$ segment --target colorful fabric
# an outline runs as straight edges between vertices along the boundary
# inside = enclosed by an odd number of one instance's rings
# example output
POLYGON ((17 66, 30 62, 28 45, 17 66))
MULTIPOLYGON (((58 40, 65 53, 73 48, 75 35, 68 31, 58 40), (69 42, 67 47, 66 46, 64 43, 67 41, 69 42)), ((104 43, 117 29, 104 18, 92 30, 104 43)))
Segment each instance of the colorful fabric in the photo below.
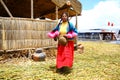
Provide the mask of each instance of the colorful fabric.
POLYGON ((50 38, 54 38, 58 36, 59 36, 59 32, 57 31, 52 32, 54 31, 50 32, 46 35, 50 38))
POLYGON ((67 33, 68 22, 63 22, 60 26, 60 30, 59 31, 61 35, 63 35, 67 33))
MULTIPOLYGON (((77 34, 78 34, 78 31, 77 30, 71 22, 67 22, 68 24, 67 28, 65 29, 67 29, 67 33, 71 32, 72 31, 77 34)), ((59 31, 60 33, 60 26, 62 24, 57 25, 53 30, 54 31, 59 31)))
POLYGON ((58 44, 57 57, 56 62, 56 66, 57 68, 61 68, 65 66, 70 67, 72 67, 73 63, 74 51, 74 42, 72 41, 68 41, 67 45, 65 46, 58 44))
POLYGON ((73 38, 77 36, 77 33, 76 33, 72 31, 71 31, 67 33, 66 36, 68 38, 73 38))
POLYGON ((60 33, 61 32, 63 36, 64 34, 62 33, 66 33, 66 37, 69 39, 67 40, 74 40, 74 36, 75 38, 78 34, 77 30, 73 25, 71 22, 65 22, 68 23, 64 25, 68 25, 62 29, 60 29, 60 27, 63 28, 61 26, 62 24, 57 25, 52 31, 48 33, 48 37, 53 38, 54 38, 59 35, 60 33), (60 32, 59 33, 58 35, 55 34, 56 31, 60 32), (66 31, 67 31, 68 32, 66 32, 66 31))

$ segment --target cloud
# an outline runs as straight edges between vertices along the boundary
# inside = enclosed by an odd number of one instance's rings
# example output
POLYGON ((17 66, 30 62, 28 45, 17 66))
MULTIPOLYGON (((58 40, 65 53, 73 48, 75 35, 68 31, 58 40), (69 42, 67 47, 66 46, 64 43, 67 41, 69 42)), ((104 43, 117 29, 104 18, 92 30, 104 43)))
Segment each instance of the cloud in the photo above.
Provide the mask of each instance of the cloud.
MULTIPOLYGON (((114 23, 114 28, 119 28, 120 30, 120 4, 119 6, 120 2, 119 0, 107 0, 105 1, 100 1, 93 9, 89 10, 84 10, 82 11, 82 15, 78 17, 78 30, 84 29, 103 28, 111 28, 107 26, 108 21, 112 23, 114 23)), ((75 23, 75 18, 74 18, 70 21, 74 21, 74 25, 75 23)))

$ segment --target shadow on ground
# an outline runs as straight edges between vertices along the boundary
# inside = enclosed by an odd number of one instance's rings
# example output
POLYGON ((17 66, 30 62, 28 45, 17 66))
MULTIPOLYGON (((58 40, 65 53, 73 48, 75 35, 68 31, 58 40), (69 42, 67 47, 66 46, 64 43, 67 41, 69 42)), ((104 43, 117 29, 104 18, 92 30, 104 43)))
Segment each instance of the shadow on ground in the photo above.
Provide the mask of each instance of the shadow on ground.
POLYGON ((72 69, 68 67, 63 67, 59 69, 56 68, 56 66, 49 66, 50 70, 54 72, 59 74, 66 75, 71 73, 72 69))

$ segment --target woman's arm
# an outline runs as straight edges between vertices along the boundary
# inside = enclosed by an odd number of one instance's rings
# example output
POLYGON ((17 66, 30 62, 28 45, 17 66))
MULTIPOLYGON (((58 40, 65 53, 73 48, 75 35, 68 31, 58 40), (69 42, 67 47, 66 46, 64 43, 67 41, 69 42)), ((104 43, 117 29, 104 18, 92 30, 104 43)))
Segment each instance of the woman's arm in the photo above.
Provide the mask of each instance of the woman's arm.
POLYGON ((78 33, 78 32, 74 25, 70 22, 69 21, 69 25, 70 29, 68 30, 75 32, 77 35, 78 33))

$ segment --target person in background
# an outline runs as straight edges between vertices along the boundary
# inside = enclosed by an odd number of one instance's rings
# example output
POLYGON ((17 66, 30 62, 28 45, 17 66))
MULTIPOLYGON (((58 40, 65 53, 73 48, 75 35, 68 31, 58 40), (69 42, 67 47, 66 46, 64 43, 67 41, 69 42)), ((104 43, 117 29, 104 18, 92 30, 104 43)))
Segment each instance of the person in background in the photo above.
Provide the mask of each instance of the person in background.
POLYGON ((66 68, 71 70, 72 66, 73 66, 74 52, 74 38, 77 37, 78 33, 78 32, 74 25, 70 22, 69 21, 69 16, 67 12, 64 12, 61 16, 60 22, 58 24, 52 31, 48 33, 48 35, 50 38, 54 38, 55 40, 58 39, 57 55, 56 60, 56 66, 57 70, 62 71, 64 71, 66 68), (67 41, 67 43, 63 45, 64 44, 61 44, 59 40, 61 36, 65 38, 67 41))

